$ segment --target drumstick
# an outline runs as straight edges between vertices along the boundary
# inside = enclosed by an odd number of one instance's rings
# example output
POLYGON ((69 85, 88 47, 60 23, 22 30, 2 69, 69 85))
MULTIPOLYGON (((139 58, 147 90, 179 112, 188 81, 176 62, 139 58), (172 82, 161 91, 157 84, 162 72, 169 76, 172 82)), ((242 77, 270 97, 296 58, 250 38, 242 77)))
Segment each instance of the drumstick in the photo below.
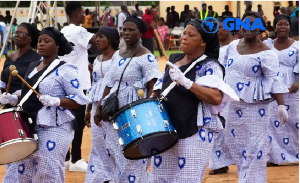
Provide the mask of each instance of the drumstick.
POLYGON ((22 77, 18 75, 18 71, 17 70, 13 70, 15 71, 12 71, 12 75, 15 76, 16 76, 24 83, 39 97, 40 97, 40 94, 29 85, 22 77))
POLYGON ((6 94, 9 92, 10 84, 11 83, 12 71, 16 70, 16 67, 13 65, 12 65, 9 67, 10 73, 9 79, 6 90, 6 94))
POLYGON ((159 46, 160 46, 164 56, 168 62, 169 58, 166 53, 162 43, 159 37, 158 33, 156 29, 154 29, 154 33, 156 37, 159 44, 159 46))

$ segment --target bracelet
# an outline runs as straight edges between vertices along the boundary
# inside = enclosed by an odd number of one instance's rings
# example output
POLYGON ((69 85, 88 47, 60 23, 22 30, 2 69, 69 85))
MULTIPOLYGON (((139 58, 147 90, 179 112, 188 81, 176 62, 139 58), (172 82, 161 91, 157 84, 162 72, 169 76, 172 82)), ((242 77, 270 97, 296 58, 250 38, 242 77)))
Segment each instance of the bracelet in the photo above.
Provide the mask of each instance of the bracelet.
POLYGON ((88 112, 86 112, 86 114, 90 114, 92 112, 90 111, 88 112))

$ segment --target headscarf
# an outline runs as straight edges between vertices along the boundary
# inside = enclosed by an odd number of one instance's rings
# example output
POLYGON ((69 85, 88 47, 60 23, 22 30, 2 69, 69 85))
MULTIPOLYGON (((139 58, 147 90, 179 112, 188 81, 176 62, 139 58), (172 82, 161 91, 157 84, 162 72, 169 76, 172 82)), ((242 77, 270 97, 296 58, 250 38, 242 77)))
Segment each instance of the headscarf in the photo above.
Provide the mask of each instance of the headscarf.
POLYGON ((56 45, 60 46, 59 47, 58 54, 58 56, 63 56, 69 54, 73 49, 74 44, 70 42, 67 41, 67 40, 61 32, 56 29, 52 27, 46 27, 41 31, 40 35, 45 34, 49 35, 49 36, 55 40, 56 45))
POLYGON ((191 21, 186 25, 191 25, 195 27, 201 35, 201 36, 203 40, 206 44, 206 48, 204 54, 208 56, 209 57, 213 57, 214 59, 218 59, 219 57, 219 50, 220 46, 219 45, 219 41, 217 33, 208 33, 204 30, 209 30, 209 27, 205 24, 204 23, 202 28, 202 20, 198 19, 195 19, 191 21))
POLYGON ((281 20, 283 19, 288 21, 290 26, 291 26, 291 21, 289 16, 284 14, 279 14, 279 15, 275 17, 274 22, 273 21, 274 28, 276 28, 276 24, 281 20))
POLYGON ((136 16, 134 15, 132 16, 127 17, 127 18, 124 22, 123 24, 127 23, 125 22, 130 22, 135 23, 142 34, 144 34, 147 30, 147 26, 145 22, 136 16))
MULTIPOLYGON (((251 16, 255 18, 260 18, 262 23, 263 23, 263 26, 266 27, 266 26, 265 22, 260 13, 251 11, 250 11, 246 13, 245 13, 242 18, 242 22, 247 16, 251 16)), ((266 30, 260 30, 259 32, 261 33, 265 31, 266 30)))
POLYGON ((37 28, 35 24, 32 24, 24 22, 19 25, 20 26, 21 26, 27 29, 29 37, 30 36, 32 40, 32 42, 30 44, 31 48, 35 48, 37 47, 38 37, 38 36, 40 32, 37 28))
POLYGON ((97 31, 99 32, 109 36, 116 40, 119 44, 120 40, 120 38, 119 33, 116 28, 110 27, 104 26, 106 27, 102 27, 97 31))

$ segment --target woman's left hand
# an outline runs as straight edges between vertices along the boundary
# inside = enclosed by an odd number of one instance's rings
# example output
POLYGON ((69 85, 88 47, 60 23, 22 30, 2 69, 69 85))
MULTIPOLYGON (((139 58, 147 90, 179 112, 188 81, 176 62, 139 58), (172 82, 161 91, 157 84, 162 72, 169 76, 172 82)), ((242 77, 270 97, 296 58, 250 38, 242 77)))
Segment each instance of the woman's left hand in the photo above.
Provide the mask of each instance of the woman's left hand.
POLYGON ((299 87, 299 80, 298 80, 294 83, 293 83, 289 89, 289 93, 292 94, 294 94, 298 91, 299 87))
POLYGON ((60 104, 60 98, 56 97, 52 97, 48 95, 42 95, 39 97, 39 101, 45 106, 59 106, 60 104))
POLYGON ((171 67, 169 71, 170 79, 171 77, 172 81, 176 81, 181 85, 185 87, 185 88, 189 90, 191 87, 193 83, 190 79, 186 78, 179 68, 175 66, 175 65, 170 62, 167 62, 166 64, 171 67))

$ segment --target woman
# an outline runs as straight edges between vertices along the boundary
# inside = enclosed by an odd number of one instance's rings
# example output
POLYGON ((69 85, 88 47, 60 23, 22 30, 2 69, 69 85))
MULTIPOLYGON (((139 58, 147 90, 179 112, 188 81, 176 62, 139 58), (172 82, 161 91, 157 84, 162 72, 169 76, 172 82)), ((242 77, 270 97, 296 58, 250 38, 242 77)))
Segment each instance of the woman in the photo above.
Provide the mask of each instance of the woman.
MULTIPOLYGON (((230 43, 224 56, 226 62, 225 66, 226 71, 225 82, 231 86, 240 98, 240 102, 231 102, 228 106, 225 130, 225 142, 228 146, 229 152, 238 169, 239 183, 246 182, 266 182, 266 165, 268 149, 268 137, 267 133, 270 114, 270 107, 269 103, 273 97, 279 105, 277 109, 278 118, 284 125, 287 121, 288 115, 286 109, 283 96, 288 90, 280 78, 277 74, 279 70, 279 64, 277 56, 268 46, 260 41, 256 35, 262 32, 258 28, 251 31, 242 28, 243 36, 242 40, 235 40, 230 43)), ((262 18, 257 12, 248 12, 243 18, 249 19, 251 26, 256 18, 262 18)))
POLYGON ((110 159, 106 158, 107 154, 107 142, 106 133, 110 132, 105 130, 109 127, 109 124, 107 123, 102 124, 102 128, 98 127, 94 121, 94 117, 97 107, 98 103, 102 97, 103 91, 105 87, 104 81, 104 77, 110 68, 111 66, 112 58, 114 54, 118 49, 120 38, 117 29, 110 27, 101 27, 96 35, 97 48, 103 52, 103 55, 96 57, 93 67, 93 78, 92 87, 89 92, 91 98, 93 103, 88 105, 87 107, 85 119, 86 124, 88 127, 92 127, 92 147, 90 157, 88 163, 88 169, 86 173, 85 183, 98 183, 108 181, 112 181, 117 180, 119 171, 113 170, 109 167, 112 167, 110 159), (92 116, 92 122, 89 121, 92 116))
POLYGON ((203 29, 201 20, 195 19, 188 23, 181 38, 181 49, 184 53, 174 54, 170 55, 170 62, 166 68, 164 76, 156 83, 155 91, 152 97, 158 97, 161 91, 168 87, 173 81, 177 81, 180 86, 177 86, 170 91, 165 102, 171 122, 177 131, 179 139, 177 144, 168 150, 154 157, 151 171, 152 175, 152 182, 156 183, 165 182, 201 182, 206 170, 208 162, 213 146, 215 132, 223 128, 217 114, 221 108, 219 108, 223 98, 222 93, 235 96, 234 92, 230 93, 230 89, 223 81, 223 66, 217 61, 219 54, 219 42, 217 34, 207 33, 204 29, 209 30, 206 25, 203 29), (183 73, 192 63, 199 61, 185 76, 183 73), (204 55, 208 56, 205 60, 201 60, 204 55), (211 86, 209 83, 215 83, 211 86))
MULTIPOLYGON (((30 64, 35 61, 39 61, 42 57, 32 49, 36 48, 39 32, 35 26, 31 24, 27 23, 21 23, 16 30, 14 34, 15 38, 15 44, 19 49, 9 55, 5 61, 1 75, 1 81, 0 88, 2 93, 4 92, 7 86, 10 74, 9 66, 15 65, 19 75, 22 77, 24 77, 30 64)), ((22 81, 17 77, 12 77, 11 80, 10 87, 8 92, 12 94, 18 90, 21 90, 22 85, 22 81)), ((3 107, 5 108, 9 108, 12 106, 8 104, 3 107)))
MULTIPOLYGON (((147 28, 146 24, 142 20, 135 16, 130 16, 124 21, 123 30, 124 40, 126 44, 126 48, 120 50, 115 53, 112 59, 111 69, 108 72, 105 77, 106 88, 105 89, 101 100, 98 105, 96 113, 94 118, 95 122, 98 126, 101 126, 101 121, 103 118, 101 110, 104 103, 118 88, 120 78, 125 66, 130 62, 124 73, 121 83, 118 97, 119 103, 119 108, 120 108, 139 99, 137 91, 141 89, 144 91, 145 97, 149 97, 152 93, 154 84, 161 73, 159 71, 158 62, 155 56, 149 52, 149 50, 141 46, 140 41, 141 35, 146 32, 147 28)), ((148 173, 147 172, 148 162, 144 160, 126 160, 121 152, 121 148, 117 145, 117 149, 112 147, 107 149, 107 156, 114 162, 114 166, 110 168, 116 171, 120 170, 118 182, 146 182, 148 173)), ((107 143, 115 147, 118 142, 118 136, 111 123, 109 123, 106 135, 107 143)))
POLYGON ((275 165, 290 162, 294 162, 299 161, 299 92, 299 46, 299 42, 289 38, 290 27, 291 23, 289 16, 283 14, 279 14, 274 20, 275 30, 277 34, 277 39, 273 40, 269 39, 265 42, 269 47, 277 53, 279 61, 280 68, 279 75, 282 79, 287 87, 289 88, 289 92, 284 94, 285 103, 287 107, 287 111, 290 117, 288 123, 284 126, 279 125, 275 109, 277 108, 277 103, 272 101, 271 108, 271 113, 269 127, 270 148, 268 154, 269 158, 268 159, 269 165, 275 165))
MULTIPOLYGON (((39 84, 36 90, 42 95, 38 98, 33 92, 22 106, 23 110, 29 113, 35 125, 35 130, 39 139, 39 145, 37 151, 27 158, 21 161, 8 165, 4 181, 4 183, 19 182, 65 182, 65 169, 64 164, 66 154, 74 136, 73 122, 75 118, 69 109, 74 109, 91 102, 89 98, 84 95, 81 85, 78 81, 78 76, 77 69, 74 65, 65 63, 56 58, 68 54, 73 50, 72 46, 59 31, 51 27, 42 30, 38 39, 38 50, 41 56, 43 56, 43 61, 38 61, 31 64, 25 77, 26 80, 32 87, 44 72, 50 71, 39 84), (56 66, 51 70, 47 68, 54 66, 56 66)), ((4 93, 1 98, 1 103, 8 103, 14 105, 18 104, 18 96, 4 93)), ((29 90, 26 85, 23 85, 21 93, 22 98, 26 95, 29 90)))
POLYGON ((168 28, 172 29, 173 28, 172 24, 173 20, 173 17, 171 12, 171 8, 169 7, 167 7, 166 12, 167 13, 166 18, 166 24, 168 27, 168 28))
MULTIPOLYGON (((228 166, 233 164, 232 160, 228 151, 227 145, 225 144, 224 143, 224 131, 220 131, 219 133, 216 133, 215 137, 215 141, 210 159, 209 164, 209 168, 212 169, 208 174, 213 175, 221 173, 226 173, 230 170, 228 166)), ((223 22, 226 18, 220 16, 217 18, 219 25, 218 35, 220 47, 219 54, 219 59, 220 63, 224 65, 225 64, 222 63, 227 62, 223 60, 225 52, 226 52, 228 45, 228 44, 237 39, 232 35, 235 33, 225 30, 223 27, 223 22)), ((224 108, 221 114, 222 115, 226 115, 225 109, 224 108)))

